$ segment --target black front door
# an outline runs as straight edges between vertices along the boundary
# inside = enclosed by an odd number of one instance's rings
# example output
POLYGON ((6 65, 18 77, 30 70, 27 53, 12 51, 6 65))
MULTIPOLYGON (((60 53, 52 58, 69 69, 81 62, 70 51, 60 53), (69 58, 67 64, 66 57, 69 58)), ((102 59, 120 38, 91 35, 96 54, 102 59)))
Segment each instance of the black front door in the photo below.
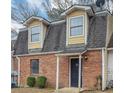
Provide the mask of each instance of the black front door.
POLYGON ((79 75, 79 59, 77 58, 73 59, 71 59, 71 87, 78 87, 78 83, 79 75))

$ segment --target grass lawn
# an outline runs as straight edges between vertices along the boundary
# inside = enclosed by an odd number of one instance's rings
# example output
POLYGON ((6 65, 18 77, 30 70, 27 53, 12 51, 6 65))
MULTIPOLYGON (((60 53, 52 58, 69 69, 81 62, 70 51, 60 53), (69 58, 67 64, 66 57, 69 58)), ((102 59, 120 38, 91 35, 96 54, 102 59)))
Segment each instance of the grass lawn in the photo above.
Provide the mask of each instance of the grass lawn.
POLYGON ((81 93, 113 93, 113 90, 111 89, 105 91, 104 92, 102 91, 85 91, 81 93))
POLYGON ((12 88, 11 91, 11 93, 53 93, 54 91, 54 89, 50 89, 46 88, 48 89, 44 89, 32 88, 12 88))
MULTIPOLYGON (((12 88, 11 93, 53 93, 54 91, 54 89, 47 88, 45 89, 31 88, 12 88)), ((81 93, 113 93, 112 89, 108 90, 107 90, 103 92, 101 91, 85 91, 81 93)))

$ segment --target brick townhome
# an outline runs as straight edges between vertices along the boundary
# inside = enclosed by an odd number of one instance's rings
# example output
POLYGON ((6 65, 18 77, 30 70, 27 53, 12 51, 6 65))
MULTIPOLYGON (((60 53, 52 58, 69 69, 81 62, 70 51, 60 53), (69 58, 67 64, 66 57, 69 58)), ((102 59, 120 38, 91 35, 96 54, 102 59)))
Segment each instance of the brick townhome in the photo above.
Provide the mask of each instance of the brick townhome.
MULTIPOLYGON (((106 47, 106 41, 108 36, 107 34, 112 27, 111 27, 111 22, 112 16, 108 11, 102 11, 98 12, 94 9, 91 8, 91 6, 86 6, 74 5, 61 14, 62 17, 63 15, 63 20, 56 21, 54 22, 50 22, 43 18, 39 17, 35 17, 33 16, 28 19, 24 22, 24 24, 27 28, 28 29, 23 29, 19 33, 18 38, 15 45, 15 49, 13 59, 18 62, 18 85, 21 86, 27 86, 26 83, 27 77, 32 76, 42 76, 42 75, 47 77, 47 87, 53 87, 57 89, 59 88, 68 87, 77 87, 85 89, 95 89, 97 84, 97 77, 102 76, 102 87, 103 91, 106 88, 108 79, 107 78, 107 66, 104 64, 108 62, 106 59, 106 55, 108 50, 112 50, 112 40, 109 40, 109 41, 106 47), (107 23, 110 22, 110 24, 107 23), (109 44, 109 49, 108 47, 109 44)), ((112 37, 111 34, 109 37, 112 37)))

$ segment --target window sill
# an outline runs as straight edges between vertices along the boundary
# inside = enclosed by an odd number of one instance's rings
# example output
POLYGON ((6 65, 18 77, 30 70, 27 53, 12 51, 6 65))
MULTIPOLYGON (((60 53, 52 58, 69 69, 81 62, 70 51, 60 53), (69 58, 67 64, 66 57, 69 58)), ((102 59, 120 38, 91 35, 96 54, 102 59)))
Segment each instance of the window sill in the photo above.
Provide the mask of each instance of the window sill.
POLYGON ((73 38, 80 37, 84 37, 84 35, 77 35, 75 36, 69 36, 69 38, 73 38))
POLYGON ((35 43, 40 43, 40 41, 35 41, 37 42, 29 42, 30 44, 35 43))
POLYGON ((38 74, 31 74, 31 76, 39 76, 39 72, 38 74))

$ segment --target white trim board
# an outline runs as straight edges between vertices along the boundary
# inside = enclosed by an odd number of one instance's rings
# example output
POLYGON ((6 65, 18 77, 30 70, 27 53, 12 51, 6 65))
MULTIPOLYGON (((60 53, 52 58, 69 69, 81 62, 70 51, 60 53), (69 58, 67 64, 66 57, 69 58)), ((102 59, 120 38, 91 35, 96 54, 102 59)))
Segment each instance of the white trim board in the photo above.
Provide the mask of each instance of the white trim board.
MULTIPOLYGON (((71 87, 71 59, 79 59, 79 56, 76 56, 76 57, 69 57, 69 87, 71 87)), ((82 80, 80 80, 80 81, 82 81, 82 88, 83 88, 83 77, 81 78, 82 80)), ((78 79, 78 83, 79 83, 79 79, 78 79)), ((81 57, 81 60, 83 57, 81 57)), ((83 62, 81 61, 83 65, 83 62)), ((81 69, 81 70, 84 68, 81 69)), ((82 73, 82 70, 81 73, 82 73)), ((81 83, 81 82, 80 82, 81 83)), ((78 84, 79 85, 79 84, 78 84)), ((79 86, 78 86, 79 87, 79 86)))
POLYGON ((18 56, 33 56, 37 55, 35 56, 39 55, 43 55, 54 54, 62 52, 60 51, 54 51, 50 52, 46 52, 36 53, 24 54, 17 55, 13 55, 13 57, 18 56))

